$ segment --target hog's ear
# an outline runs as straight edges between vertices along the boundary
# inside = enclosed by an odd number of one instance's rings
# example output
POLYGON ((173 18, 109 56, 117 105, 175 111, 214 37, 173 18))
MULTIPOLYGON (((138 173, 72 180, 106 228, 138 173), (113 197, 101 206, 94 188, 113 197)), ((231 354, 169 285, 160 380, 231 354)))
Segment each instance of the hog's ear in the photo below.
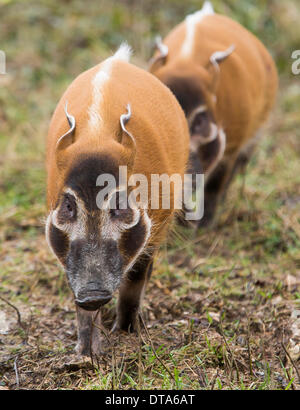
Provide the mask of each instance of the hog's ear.
POLYGON ((128 155, 129 159, 129 165, 134 163, 133 162, 135 157, 136 149, 136 144, 135 139, 134 137, 126 127, 126 125, 132 117, 131 108, 130 104, 128 104, 126 108, 127 112, 121 115, 120 118, 120 127, 119 142, 125 149, 128 155))
POLYGON ((168 52, 169 52, 168 48, 165 44, 164 45, 160 36, 158 36, 155 41, 156 49, 158 50, 158 54, 151 59, 149 63, 149 70, 152 74, 165 64, 168 56, 168 52))
POLYGON ((236 47, 233 43, 227 50, 223 51, 218 51, 214 53, 211 55, 210 60, 207 67, 208 70, 211 75, 211 84, 210 88, 212 93, 215 94, 217 90, 219 81, 220 73, 220 64, 222 64, 234 51, 236 47))
POLYGON ((62 151, 64 150, 74 142, 74 133, 76 125, 76 122, 74 116, 70 115, 68 112, 68 104, 66 100, 65 108, 64 109, 67 120, 70 128, 69 127, 68 131, 59 138, 56 144, 56 155, 58 164, 60 163, 60 159, 62 151))

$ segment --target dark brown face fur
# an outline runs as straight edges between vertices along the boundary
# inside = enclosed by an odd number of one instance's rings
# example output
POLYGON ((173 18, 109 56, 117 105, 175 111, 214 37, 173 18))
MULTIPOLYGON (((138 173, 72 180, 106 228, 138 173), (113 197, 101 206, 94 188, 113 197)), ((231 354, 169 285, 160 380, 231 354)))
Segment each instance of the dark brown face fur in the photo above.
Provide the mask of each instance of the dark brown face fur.
POLYGON ((169 76, 165 81, 165 85, 171 90, 177 99, 183 110, 187 118, 188 118, 193 111, 199 106, 205 104, 205 101, 203 92, 197 85, 193 78, 185 77, 169 76))
POLYGON ((220 138, 216 135, 217 129, 216 119, 205 92, 199 85, 199 82, 192 77, 182 77, 169 75, 164 79, 164 83, 168 86, 176 97, 186 115, 189 125, 191 141, 191 146, 189 166, 189 172, 196 173, 205 173, 216 160, 222 148, 220 138), (215 134, 216 138, 210 142, 210 138, 215 134))
POLYGON ((205 96, 204 90, 200 87, 198 82, 192 77, 183 77, 169 76, 165 81, 166 86, 168 86, 177 99, 183 110, 189 123, 190 132, 191 136, 196 135, 200 135, 204 137, 208 137, 210 133, 210 124, 215 122, 214 114, 212 112, 210 105, 205 96), (204 109, 197 113, 198 107, 205 107, 204 109))
MULTIPOLYGON (((98 175, 109 174, 115 177, 117 188, 119 181, 119 166, 110 156, 101 156, 91 155, 79 158, 68 173, 56 208, 48 218, 47 227, 47 235, 50 246, 65 268, 68 280, 76 300, 86 300, 96 294, 106 295, 107 299, 118 288, 125 273, 132 268, 144 247, 147 230, 144 214, 140 211, 129 208, 125 209, 99 209, 97 205, 97 196, 103 187, 96 185, 98 175)), ((92 311, 94 305, 90 303, 92 311)))

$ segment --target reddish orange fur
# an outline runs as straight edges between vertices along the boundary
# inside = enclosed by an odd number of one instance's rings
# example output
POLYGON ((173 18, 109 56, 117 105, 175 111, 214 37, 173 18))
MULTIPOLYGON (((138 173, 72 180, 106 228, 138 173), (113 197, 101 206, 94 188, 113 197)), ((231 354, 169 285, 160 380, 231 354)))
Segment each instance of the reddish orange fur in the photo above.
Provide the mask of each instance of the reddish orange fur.
MULTIPOLYGON (((140 173, 146 175, 150 186, 150 174, 166 174, 170 175, 174 173, 184 174, 188 157, 189 134, 183 111, 170 91, 159 81, 149 73, 123 61, 114 61, 110 78, 108 82, 104 84, 102 92, 101 115, 103 122, 100 129, 92 130, 89 124, 88 108, 92 105, 92 80, 101 66, 101 64, 81 74, 69 87, 61 99, 54 113, 50 126, 47 141, 47 164, 48 178, 47 197, 48 209, 51 210, 55 207, 61 191, 64 186, 66 176, 71 165, 75 163, 79 155, 83 153, 108 153, 121 165, 130 165, 129 173, 140 173), (130 149, 118 141, 120 130, 120 115, 125 114, 127 103, 131 103, 132 117, 125 126, 134 137, 136 142, 136 153, 133 164, 130 164, 130 149), (66 101, 68 101, 68 112, 76 118, 76 128, 73 143, 69 143, 64 149, 56 150, 57 141, 69 128, 64 109, 66 101)), ((149 209, 148 213, 154 227, 150 242, 158 245, 173 214, 174 210, 153 210, 149 209)))

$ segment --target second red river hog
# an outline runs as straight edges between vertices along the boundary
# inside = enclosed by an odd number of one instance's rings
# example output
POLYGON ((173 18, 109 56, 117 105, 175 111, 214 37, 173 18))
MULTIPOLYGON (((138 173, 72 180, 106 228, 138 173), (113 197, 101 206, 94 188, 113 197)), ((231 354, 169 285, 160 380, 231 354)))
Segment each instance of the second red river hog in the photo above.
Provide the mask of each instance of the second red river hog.
POLYGON ((190 166, 193 171, 205 173, 205 187, 204 218, 199 222, 202 226, 210 224, 214 217, 217 204, 224 195, 227 187, 236 171, 245 167, 251 155, 261 128, 268 117, 276 99, 278 84, 277 70, 270 54, 259 39, 231 18, 215 13, 210 2, 206 2, 201 10, 186 17, 184 21, 175 27, 163 40, 157 38, 157 50, 150 63, 150 71, 171 89, 185 112, 189 124, 190 138, 190 166))

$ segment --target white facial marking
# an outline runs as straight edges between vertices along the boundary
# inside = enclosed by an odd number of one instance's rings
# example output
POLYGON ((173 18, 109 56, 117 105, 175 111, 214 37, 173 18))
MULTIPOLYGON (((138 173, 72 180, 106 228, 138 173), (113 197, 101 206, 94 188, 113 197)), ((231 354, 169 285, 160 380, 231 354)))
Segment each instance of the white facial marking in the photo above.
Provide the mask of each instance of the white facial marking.
POLYGON ((185 26, 186 24, 186 36, 184 42, 182 46, 181 53, 184 56, 188 56, 192 53, 194 44, 194 40, 196 25, 203 20, 206 16, 213 15, 214 13, 213 7, 209 1, 206 1, 203 6, 203 8, 199 11, 186 17, 185 26))
POLYGON ((49 246, 51 247, 49 236, 49 227, 51 223, 58 229, 68 234, 70 241, 81 239, 85 238, 86 234, 86 214, 84 204, 77 196, 75 192, 72 189, 68 188, 63 192, 71 195, 76 199, 77 212, 77 216, 76 221, 72 222, 66 222, 62 224, 58 222, 57 216, 59 209, 59 207, 52 211, 50 213, 47 219, 46 226, 46 236, 49 246))
POLYGON ((126 187, 121 186, 111 191, 108 196, 107 200, 104 201, 102 209, 106 211, 103 215, 103 222, 102 226, 101 235, 104 240, 111 239, 117 241, 125 230, 131 229, 133 227, 139 222, 140 218, 140 210, 132 205, 134 204, 129 204, 129 206, 133 212, 133 219, 131 223, 127 224, 123 222, 117 222, 113 223, 110 219, 109 212, 110 206, 110 202, 112 198, 115 193, 124 191, 127 192, 126 187))
POLYGON ((211 173, 215 168, 218 163, 222 158, 224 154, 226 146, 226 135, 223 129, 219 129, 220 147, 219 152, 215 160, 210 166, 207 170, 206 175, 206 177, 211 174, 211 173))
POLYGON ((101 65, 99 70, 94 77, 92 81, 93 92, 92 97, 92 103, 88 110, 89 114, 89 124, 92 129, 99 129, 102 123, 102 119, 100 113, 101 112, 100 107, 103 95, 102 93, 104 84, 110 79, 111 70, 114 62, 117 61, 124 61, 129 62, 130 57, 132 53, 130 48, 127 43, 123 43, 114 55, 105 60, 101 65))
POLYGON ((145 248, 150 237, 152 225, 152 222, 147 213, 146 209, 144 209, 143 212, 143 218, 146 228, 146 233, 144 241, 137 252, 135 256, 126 267, 124 270, 124 273, 127 273, 134 265, 139 256, 141 255, 145 248))
POLYGON ((45 232, 46 240, 49 247, 52 251, 53 251, 51 246, 49 234, 50 225, 52 218, 53 211, 51 211, 48 216, 46 221, 45 232))
MULTIPOLYGON (((210 121, 210 133, 207 137, 199 135, 193 137, 190 141, 190 151, 194 153, 196 153, 201 145, 205 145, 213 141, 217 138, 219 130, 218 126, 214 123, 210 121)), ((204 104, 195 109, 192 113, 189 119, 189 125, 191 126, 196 116, 200 113, 203 113, 208 111, 207 106, 204 104)), ((220 131, 223 132, 223 130, 220 131)))
MULTIPOLYGON (((217 138, 219 129, 218 130, 218 126, 214 123, 211 123, 210 126, 210 132, 209 136, 204 140, 208 141, 206 142, 209 143, 213 141, 217 138)), ((221 131, 222 133, 222 130, 221 131)))
POLYGON ((207 105, 203 104, 204 105, 201 105, 194 110, 193 110, 188 119, 188 123, 190 127, 191 126, 197 114, 201 114, 202 113, 207 112, 208 108, 207 109, 207 105))

